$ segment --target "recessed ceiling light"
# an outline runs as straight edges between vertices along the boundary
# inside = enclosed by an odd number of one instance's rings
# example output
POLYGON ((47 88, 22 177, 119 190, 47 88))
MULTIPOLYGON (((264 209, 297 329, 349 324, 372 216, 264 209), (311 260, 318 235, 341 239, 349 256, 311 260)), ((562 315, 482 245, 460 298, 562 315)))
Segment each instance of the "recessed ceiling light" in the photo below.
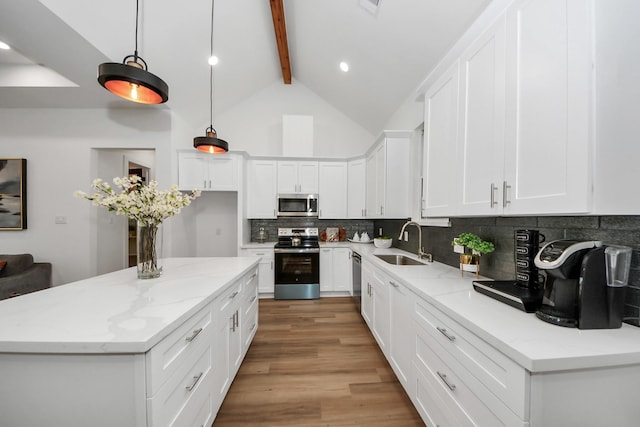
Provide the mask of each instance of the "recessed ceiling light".
POLYGON ((340 62, 339 66, 342 71, 344 72, 348 72, 349 70, 349 66, 346 62, 342 61, 344 62, 340 62))
POLYGON ((10 50, 10 46, 7 44, 1 41, 0 42, 0 49, 6 50, 10 50))
POLYGON ((211 56, 208 60, 208 63, 212 66, 216 65, 219 61, 218 57, 214 55, 215 56, 211 56))

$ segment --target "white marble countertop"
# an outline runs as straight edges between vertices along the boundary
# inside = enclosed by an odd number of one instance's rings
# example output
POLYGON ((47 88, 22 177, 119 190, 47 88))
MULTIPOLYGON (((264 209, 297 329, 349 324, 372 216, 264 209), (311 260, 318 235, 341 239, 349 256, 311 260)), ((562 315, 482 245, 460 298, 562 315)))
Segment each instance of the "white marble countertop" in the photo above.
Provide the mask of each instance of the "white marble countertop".
POLYGON ((425 299, 447 315, 531 372, 541 372, 601 367, 631 364, 640 364, 640 328, 625 324, 619 329, 583 330, 552 325, 540 320, 532 313, 526 313, 475 291, 472 284, 475 277, 467 271, 462 278, 459 269, 436 262, 427 263, 423 266, 398 266, 386 263, 373 255, 378 254, 401 254, 417 259, 415 255, 395 248, 379 249, 369 245, 354 245, 350 248, 361 254, 364 260, 383 270, 390 276, 406 284, 414 292, 425 299))
POLYGON ((163 260, 163 275, 157 279, 137 280, 135 267, 0 301, 0 352, 53 353, 145 353, 170 332, 210 302, 231 283, 245 274, 260 261, 255 257, 226 258, 173 258, 163 260))

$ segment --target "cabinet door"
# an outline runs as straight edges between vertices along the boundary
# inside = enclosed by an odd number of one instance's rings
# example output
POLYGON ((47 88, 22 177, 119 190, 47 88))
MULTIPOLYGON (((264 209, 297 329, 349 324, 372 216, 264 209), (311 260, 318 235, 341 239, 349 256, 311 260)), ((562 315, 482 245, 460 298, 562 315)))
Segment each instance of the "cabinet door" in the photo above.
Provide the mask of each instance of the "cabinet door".
POLYGON ((298 192, 298 162, 294 161, 277 161, 277 192, 281 194, 292 194, 298 192))
POLYGON ((590 44, 589 2, 566 0, 521 0, 514 3, 507 11, 505 165, 505 198, 503 202, 505 214, 539 214, 588 212, 591 187, 589 170, 590 160, 589 122, 592 63, 590 44))
POLYGON ((384 144, 384 162, 385 174, 383 200, 382 204, 383 208, 383 217, 388 218, 406 218, 410 216, 411 185, 410 172, 410 139, 407 137, 386 137, 384 144))
POLYGON ((352 270, 351 251, 347 248, 334 248, 332 252, 333 266, 333 291, 351 291, 352 287, 352 270))
POLYGON ((259 265, 259 277, 258 275, 259 282, 258 287, 259 293, 274 293, 274 255, 273 248, 269 247, 264 249, 243 249, 241 255, 246 256, 253 256, 261 258, 259 265))
POLYGON ((458 61, 425 93, 425 126, 424 131, 422 217, 455 215, 455 184, 459 171, 455 162, 457 123, 458 80, 458 61))
POLYGON ((333 262, 332 253, 333 249, 329 248, 322 248, 320 251, 320 291, 333 291, 333 262))
POLYGON ((209 167, 210 189, 220 191, 238 191, 238 160, 230 155, 221 156, 219 155, 209 155, 209 167))
POLYGON ((390 281, 389 296, 389 305, 390 311, 389 315, 390 323, 390 344, 391 364, 399 380, 409 395, 410 396, 414 395, 413 389, 414 385, 412 369, 412 357, 416 350, 415 348, 416 334, 412 319, 412 314, 415 310, 413 304, 414 298, 408 289, 402 284, 394 280, 390 281))
POLYGON ((386 178, 387 174, 386 163, 386 144, 382 143, 375 151, 375 168, 376 172, 375 177, 375 217, 384 217, 385 214, 384 209, 384 204, 386 193, 386 178))
POLYGON ((460 64, 461 85, 459 103, 459 122, 457 160, 459 185, 456 193, 458 202, 456 213, 460 215, 481 215, 500 214, 502 210, 502 185, 504 169, 504 124, 505 48, 505 20, 501 19, 479 38, 461 55, 460 64))
POLYGON ((309 194, 319 194, 319 162, 298 162, 298 192, 309 194))
POLYGON ((366 159, 363 158, 348 162, 348 177, 347 181, 348 185, 347 198, 347 214, 350 219, 365 218, 366 207, 365 203, 366 199, 366 159))
POLYGON ((375 270, 373 274, 372 286, 373 294, 373 305, 372 332, 385 356, 389 357, 388 351, 389 347, 388 341, 389 339, 389 303, 388 290, 389 286, 388 279, 379 270, 375 270))
POLYGON ((248 163, 248 190, 247 192, 248 218, 276 218, 276 198, 277 162, 266 160, 250 160, 248 163))
POLYGON ((342 219, 347 217, 347 164, 344 162, 320 162, 319 167, 319 218, 342 219))
POLYGON ((366 159, 366 211, 365 213, 367 218, 374 218, 379 217, 379 210, 377 209, 378 203, 376 185, 376 176, 377 172, 376 167, 376 152, 372 152, 366 159))
POLYGON ((201 154, 195 153, 180 152, 178 155, 178 184, 180 189, 189 191, 196 189, 206 190, 209 188, 208 159, 201 154))

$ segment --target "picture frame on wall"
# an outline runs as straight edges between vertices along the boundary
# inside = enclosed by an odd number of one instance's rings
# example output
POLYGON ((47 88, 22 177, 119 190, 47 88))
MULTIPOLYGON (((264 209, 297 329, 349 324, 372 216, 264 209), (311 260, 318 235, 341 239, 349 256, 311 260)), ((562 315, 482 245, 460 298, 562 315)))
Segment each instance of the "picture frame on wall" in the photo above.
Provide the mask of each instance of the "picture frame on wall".
POLYGON ((27 176, 26 159, 20 158, 0 158, 0 231, 5 230, 22 230, 27 229, 27 209, 26 180, 27 176))

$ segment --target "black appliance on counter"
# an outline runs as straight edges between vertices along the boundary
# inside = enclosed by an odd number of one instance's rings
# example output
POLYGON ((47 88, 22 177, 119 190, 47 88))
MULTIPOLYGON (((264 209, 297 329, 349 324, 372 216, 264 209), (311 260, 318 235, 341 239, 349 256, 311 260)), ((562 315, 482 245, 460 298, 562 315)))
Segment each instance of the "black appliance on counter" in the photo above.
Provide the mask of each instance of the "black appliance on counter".
POLYGON ((319 283, 320 269, 320 253, 318 228, 278 228, 278 242, 274 247, 275 272, 274 277, 274 299, 316 299, 320 297, 320 287, 319 283))
POLYGON ((536 266, 546 272, 547 276, 542 304, 536 315, 540 319, 556 325, 584 329, 612 329, 621 327, 624 308, 624 300, 631 255, 631 248, 616 246, 604 246, 601 241, 586 241, 558 240, 549 243, 541 249, 535 259, 536 266))
POLYGON ((537 230, 515 230, 514 235, 514 257, 516 280, 482 280, 474 281, 473 285, 475 290, 488 296, 517 308, 526 312, 535 312, 540 306, 542 302, 544 277, 540 275, 534 263, 534 259, 538 251, 539 245, 546 237, 537 230))

